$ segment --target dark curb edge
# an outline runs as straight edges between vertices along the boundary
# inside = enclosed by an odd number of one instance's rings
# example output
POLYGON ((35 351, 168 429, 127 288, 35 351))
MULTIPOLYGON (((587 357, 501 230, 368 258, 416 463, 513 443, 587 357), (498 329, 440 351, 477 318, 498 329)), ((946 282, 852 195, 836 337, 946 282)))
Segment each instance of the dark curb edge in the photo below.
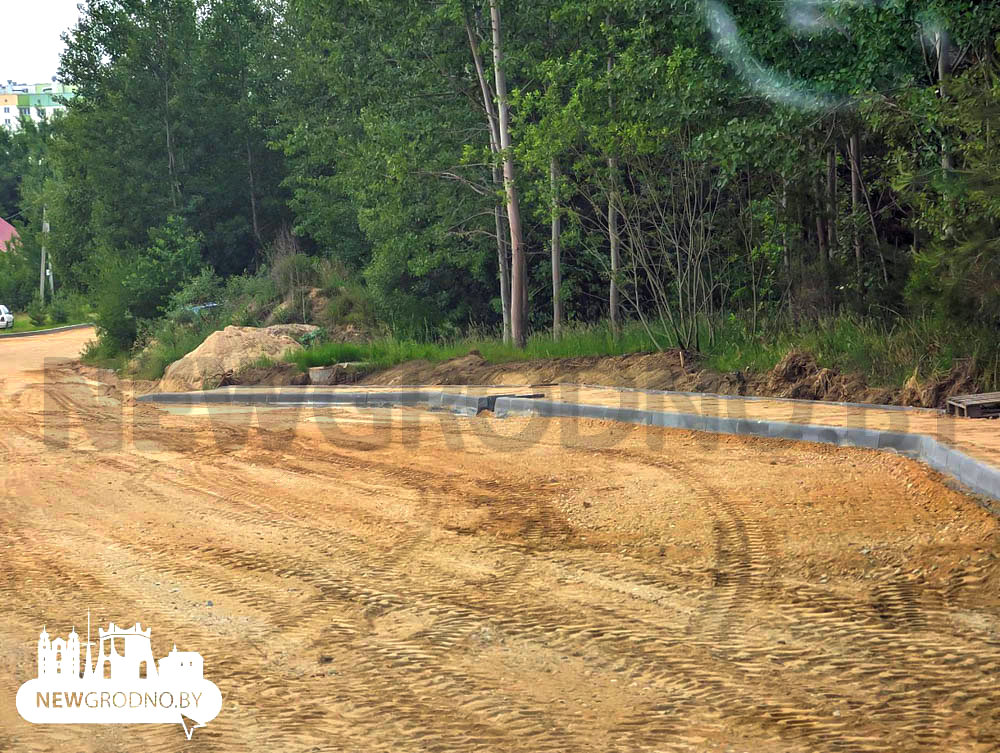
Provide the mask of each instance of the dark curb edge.
POLYGON ((457 414, 473 416, 488 409, 499 418, 521 415, 586 418, 720 434, 764 437, 890 451, 921 461, 933 469, 952 477, 976 493, 1000 500, 1000 469, 973 458, 927 435, 862 428, 793 423, 763 419, 734 418, 542 400, 535 397, 504 395, 481 396, 434 390, 408 389, 373 392, 312 390, 308 388, 285 391, 222 388, 210 391, 177 393, 154 393, 137 397, 138 402, 176 404, 345 405, 364 407, 425 406, 431 410, 449 410, 457 414))

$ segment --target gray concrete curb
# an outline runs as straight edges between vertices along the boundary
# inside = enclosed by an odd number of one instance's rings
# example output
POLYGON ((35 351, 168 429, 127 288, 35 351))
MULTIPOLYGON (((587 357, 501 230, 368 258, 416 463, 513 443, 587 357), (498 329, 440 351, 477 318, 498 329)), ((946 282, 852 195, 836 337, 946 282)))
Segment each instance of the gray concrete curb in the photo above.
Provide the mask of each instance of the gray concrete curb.
POLYGON ((388 391, 331 391, 297 388, 286 391, 268 391, 243 388, 222 388, 201 392, 147 394, 137 398, 138 402, 172 404, 349 405, 357 407, 425 406, 431 410, 448 410, 461 415, 474 415, 489 409, 499 418, 522 415, 545 417, 587 418, 720 434, 764 437, 890 451, 922 461, 933 469, 953 477, 974 492, 1000 500, 1000 469, 970 457, 928 435, 860 428, 796 423, 748 418, 734 418, 687 413, 612 407, 589 404, 541 400, 536 397, 503 395, 469 395, 456 392, 406 388, 388 391))
POLYGON ((96 326, 92 323, 82 323, 84 324, 69 325, 60 327, 34 331, 4 334, 0 334, 0 340, 8 338, 12 339, 26 337, 39 336, 67 331, 78 329, 90 328, 96 326))
POLYGON ((1000 469, 970 457, 928 435, 860 428, 793 423, 761 419, 731 418, 685 413, 675 413, 526 399, 501 397, 497 399, 494 412, 498 418, 521 415, 589 418, 722 434, 766 437, 892 451, 921 461, 935 470, 951 476, 973 491, 1000 501, 1000 469))
POLYGON ((171 404, 207 404, 312 405, 345 405, 363 407, 425 406, 431 410, 449 410, 460 415, 476 415, 485 410, 493 410, 500 396, 473 395, 433 390, 407 389, 373 392, 312 390, 305 388, 286 391, 265 391, 261 390, 221 388, 202 392, 164 393, 153 393, 138 397, 137 402, 171 404))

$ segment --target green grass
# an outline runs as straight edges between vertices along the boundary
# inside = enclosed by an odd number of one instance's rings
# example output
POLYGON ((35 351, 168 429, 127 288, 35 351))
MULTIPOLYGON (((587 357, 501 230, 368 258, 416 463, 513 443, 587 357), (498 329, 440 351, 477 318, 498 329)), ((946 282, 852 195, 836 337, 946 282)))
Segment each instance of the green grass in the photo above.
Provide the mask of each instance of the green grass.
POLYGON ((72 317, 67 321, 56 324, 52 322, 50 317, 47 317, 46 322, 41 325, 33 325, 27 314, 22 312, 14 312, 14 324, 13 328, 0 330, 0 337, 10 334, 29 332, 34 332, 77 324, 89 323, 93 317, 72 317))
POLYGON ((85 347, 81 359, 83 363, 95 367, 113 370, 120 373, 125 370, 128 360, 128 353, 102 343, 99 339, 91 340, 85 347))
MULTIPOLYGON (((797 327, 778 322, 763 322, 752 334, 745 319, 735 316, 717 320, 710 329, 705 321, 701 329, 701 367, 720 372, 745 370, 757 375, 771 370, 791 349, 811 353, 820 365, 845 373, 860 373, 872 387, 899 388, 915 373, 921 380, 943 376, 962 359, 974 358, 981 390, 1000 390, 1000 332, 985 328, 977 329, 919 317, 888 323, 846 314, 797 327)), ((379 369, 418 359, 435 363, 466 355, 475 349, 490 364, 540 359, 612 356, 657 351, 657 344, 666 349, 677 345, 669 335, 657 331, 655 341, 639 323, 629 323, 616 339, 606 324, 571 326, 558 341, 545 332, 532 335, 523 351, 483 334, 456 339, 429 342, 389 337, 364 344, 326 342, 286 355, 285 360, 296 364, 301 370, 343 362, 364 361, 379 369)), ((159 379, 169 365, 199 346, 221 324, 208 319, 192 325, 158 327, 154 344, 139 355, 135 377, 152 380, 159 379)), ((97 344, 84 357, 85 362, 121 370, 126 366, 130 354, 114 353, 97 344)), ((30 326, 26 317, 19 316, 17 322, 21 327, 30 326)), ((265 369, 273 364, 263 361, 253 365, 265 369)))
MULTIPOLYGON (((763 373, 773 368, 791 349, 812 353, 819 365, 846 373, 860 373, 873 387, 901 387, 913 373, 923 380, 946 374, 960 359, 976 358, 982 389, 1000 390, 1000 333, 987 329, 971 329, 919 317, 888 324, 855 316, 843 315, 799 327, 761 325, 756 333, 750 333, 745 320, 735 316, 716 322, 711 331, 705 322, 701 331, 703 367, 716 371, 747 370, 751 373, 763 373)), ((471 337, 453 341, 427 342, 386 338, 366 344, 324 343, 289 355, 285 358, 303 369, 348 361, 365 361, 381 369, 417 359, 436 363, 477 351, 491 364, 535 359, 610 356, 657 351, 656 343, 667 348, 676 346, 674 339, 659 332, 655 341, 638 323, 630 323, 616 340, 605 324, 572 328, 558 341, 545 332, 533 335, 522 351, 495 338, 471 337)))
POLYGON ((524 349, 519 349, 496 338, 470 337, 454 341, 422 342, 407 339, 383 338, 366 344, 326 343, 288 354, 286 360, 295 363, 304 371, 311 367, 343 362, 363 361, 381 368, 387 368, 407 361, 420 360, 439 362, 465 355, 474 350, 478 351, 487 362, 495 363, 552 358, 567 358, 585 356, 611 356, 656 350, 655 344, 641 326, 632 323, 615 339, 606 324, 573 328, 557 341, 546 333, 539 333, 530 337, 524 349))

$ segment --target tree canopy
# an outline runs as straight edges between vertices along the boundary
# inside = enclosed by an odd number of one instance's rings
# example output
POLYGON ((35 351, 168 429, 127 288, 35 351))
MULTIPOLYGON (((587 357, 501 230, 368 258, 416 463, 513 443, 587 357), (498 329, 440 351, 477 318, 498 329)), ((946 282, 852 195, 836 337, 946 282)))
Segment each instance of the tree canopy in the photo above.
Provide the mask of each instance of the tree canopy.
POLYGON ((0 135, 0 213, 21 213, 28 247, 43 203, 53 223, 51 250, 62 282, 103 299, 117 340, 126 346, 184 280, 208 268, 223 277, 257 271, 278 235, 291 229, 304 253, 334 261, 368 289, 381 321, 400 332, 450 334, 471 326, 524 331, 552 327, 556 314, 570 322, 635 319, 693 349, 715 317, 737 315, 752 328, 766 317, 808 318, 840 310, 903 318, 918 311, 992 327, 1000 321, 997 165, 999 7, 953 0, 865 3, 678 0, 86 0, 79 24, 69 32, 60 75, 78 90, 64 117, 33 132, 0 135))

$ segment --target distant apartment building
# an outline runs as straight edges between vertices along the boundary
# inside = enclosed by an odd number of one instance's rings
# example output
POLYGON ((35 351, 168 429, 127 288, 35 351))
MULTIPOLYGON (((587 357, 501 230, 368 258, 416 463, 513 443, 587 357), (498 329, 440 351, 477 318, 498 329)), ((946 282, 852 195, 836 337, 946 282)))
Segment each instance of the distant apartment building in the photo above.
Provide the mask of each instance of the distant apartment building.
POLYGON ((44 120, 51 120, 56 113, 65 109, 65 100, 73 99, 75 89, 62 83, 54 82, 29 85, 9 81, 5 84, 0 84, 0 126, 16 132, 20 127, 20 120, 23 115, 36 123, 44 120))

